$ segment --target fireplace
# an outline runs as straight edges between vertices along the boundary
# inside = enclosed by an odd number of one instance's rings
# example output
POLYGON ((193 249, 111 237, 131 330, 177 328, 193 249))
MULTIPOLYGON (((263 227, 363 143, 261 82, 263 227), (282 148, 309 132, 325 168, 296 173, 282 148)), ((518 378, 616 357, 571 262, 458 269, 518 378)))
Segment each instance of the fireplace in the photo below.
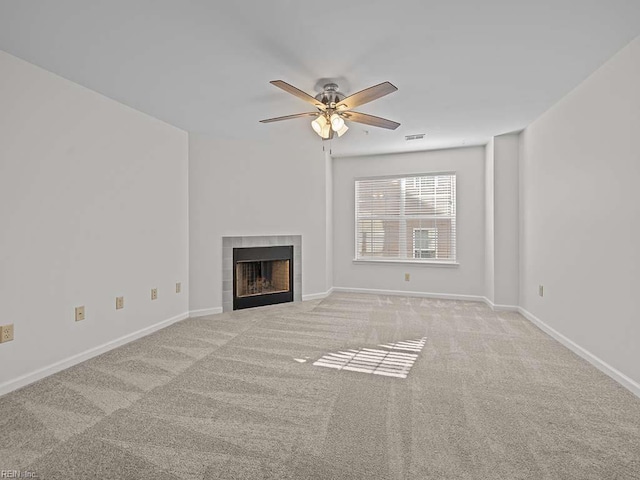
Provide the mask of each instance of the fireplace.
POLYGON ((293 301, 293 259, 293 246, 272 246, 266 247, 233 248, 233 310, 281 303, 293 301))

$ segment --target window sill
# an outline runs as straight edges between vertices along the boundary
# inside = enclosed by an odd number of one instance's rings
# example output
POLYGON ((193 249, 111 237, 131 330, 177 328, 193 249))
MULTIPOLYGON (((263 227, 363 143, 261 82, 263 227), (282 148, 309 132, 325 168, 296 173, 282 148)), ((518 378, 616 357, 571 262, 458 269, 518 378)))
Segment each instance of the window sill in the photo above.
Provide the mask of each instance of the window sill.
POLYGON ((432 267, 439 267, 456 268, 460 265, 458 262, 450 261, 436 261, 420 260, 402 259, 398 260, 394 259, 354 259, 351 261, 355 264, 373 264, 377 263, 394 264, 399 264, 422 265, 432 267))

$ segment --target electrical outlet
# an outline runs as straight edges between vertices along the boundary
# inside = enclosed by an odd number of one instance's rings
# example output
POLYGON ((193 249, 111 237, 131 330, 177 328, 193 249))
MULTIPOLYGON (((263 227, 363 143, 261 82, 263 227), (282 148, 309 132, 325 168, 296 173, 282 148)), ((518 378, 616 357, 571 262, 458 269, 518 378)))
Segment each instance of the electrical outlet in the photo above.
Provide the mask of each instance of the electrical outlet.
POLYGON ((178 282, 176 284, 176 293, 181 293, 181 284, 182 283, 178 282))
POLYGON ((538 290, 538 294, 541 298, 542 297, 544 296, 544 289, 543 285, 539 285, 538 290))
POLYGON ((0 326, 0 343, 4 343, 6 342, 13 341, 14 339, 14 327, 13 323, 8 325, 0 326))
POLYGON ((78 306, 80 307, 75 307, 75 321, 81 321, 85 319, 85 307, 83 306, 78 306))
POLYGON ((151 288, 151 300, 157 300, 158 296, 158 290, 157 288, 153 288, 152 290, 151 288))
POLYGON ((116 310, 119 309, 123 309, 124 307, 124 297, 120 296, 122 297, 116 297, 116 310))
POLYGON ((406 282, 410 281, 410 273, 405 273, 405 281, 408 281, 406 282))

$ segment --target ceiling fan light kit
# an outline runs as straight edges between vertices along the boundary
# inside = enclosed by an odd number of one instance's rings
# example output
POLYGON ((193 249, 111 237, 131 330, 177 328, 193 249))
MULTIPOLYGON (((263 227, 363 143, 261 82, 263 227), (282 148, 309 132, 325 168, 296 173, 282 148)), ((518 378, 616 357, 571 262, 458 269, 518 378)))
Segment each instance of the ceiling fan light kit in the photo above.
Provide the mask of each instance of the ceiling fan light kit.
POLYGON ((333 113, 330 118, 331 122, 331 126, 333 130, 337 132, 342 129, 345 123, 338 113, 333 113))
POLYGON ((328 139, 332 137, 332 131, 331 126, 329 122, 326 122, 322 128, 321 132, 319 135, 324 139, 328 139))
POLYGON ((317 134, 321 136, 323 128, 328 123, 326 119, 323 115, 319 115, 318 117, 311 122, 312 127, 317 134))
POLYGON ((261 120, 261 123, 268 123, 296 118, 314 116, 311 125, 314 131, 324 140, 333 138, 335 132, 340 138, 349 128, 346 124, 345 120, 388 129, 395 130, 400 124, 393 121, 378 117, 353 111, 352 109, 398 90, 395 86, 388 82, 384 82, 361 91, 346 98, 338 89, 338 85, 332 82, 325 85, 323 91, 314 97, 281 80, 270 81, 270 83, 303 100, 315 106, 317 111, 291 115, 261 120))

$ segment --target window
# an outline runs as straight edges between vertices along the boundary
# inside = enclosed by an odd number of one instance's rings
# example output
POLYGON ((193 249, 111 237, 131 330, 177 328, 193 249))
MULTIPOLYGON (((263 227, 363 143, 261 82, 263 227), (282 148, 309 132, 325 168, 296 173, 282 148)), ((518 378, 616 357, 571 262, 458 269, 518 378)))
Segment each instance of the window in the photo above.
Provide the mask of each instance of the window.
POLYGON ((447 173, 397 177, 383 177, 355 180, 356 208, 356 260, 388 260, 450 263, 456 261, 456 174, 447 173))

